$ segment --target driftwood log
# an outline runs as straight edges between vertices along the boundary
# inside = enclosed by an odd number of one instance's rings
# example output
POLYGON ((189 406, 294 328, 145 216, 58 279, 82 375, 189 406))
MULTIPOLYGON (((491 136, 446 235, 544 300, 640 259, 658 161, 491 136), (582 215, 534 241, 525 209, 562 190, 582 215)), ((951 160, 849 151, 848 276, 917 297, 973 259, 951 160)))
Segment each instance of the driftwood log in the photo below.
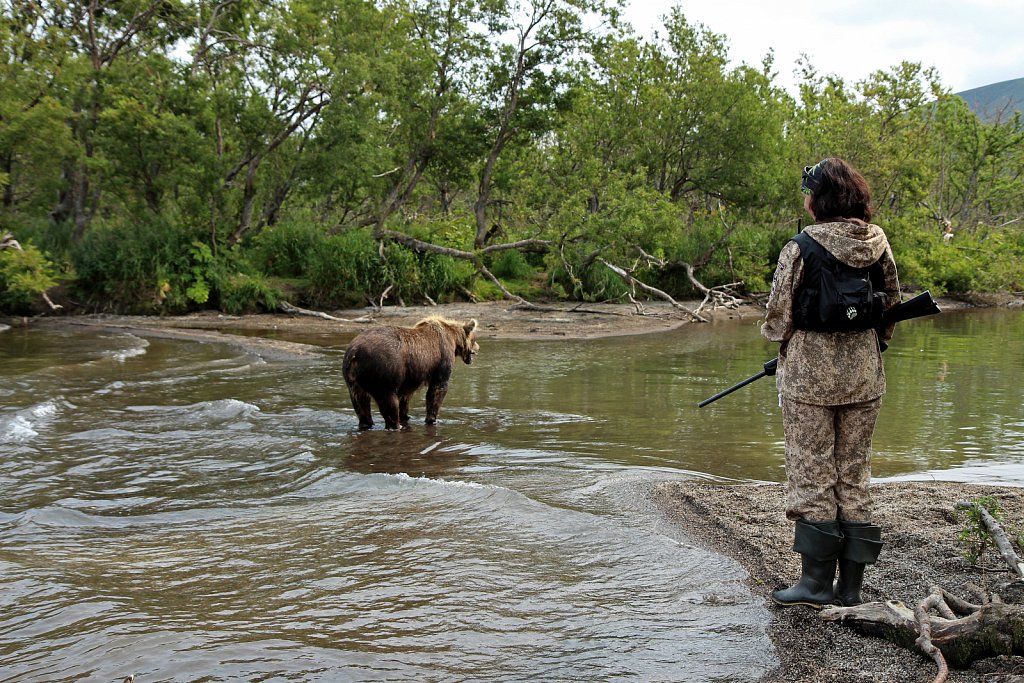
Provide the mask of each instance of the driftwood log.
POLYGON ((896 601, 866 603, 851 607, 832 607, 824 609, 821 614, 822 619, 848 624, 865 634, 884 638, 909 649, 917 648, 934 660, 939 668, 936 683, 946 680, 949 666, 965 669, 974 661, 1000 655, 1024 655, 1024 606, 1004 603, 995 597, 981 605, 967 602, 937 587, 933 587, 930 594, 914 609, 896 601))
POLYGON ((354 319, 350 319, 335 317, 323 312, 306 309, 295 306, 286 301, 279 301, 278 306, 281 311, 289 314, 310 316, 332 321, 345 322, 371 322, 372 318, 364 316, 354 319))
MULTIPOLYGON (((987 594, 976 587, 970 587, 982 597, 980 605, 969 602, 933 585, 929 594, 912 609, 899 601, 873 602, 850 607, 828 607, 820 615, 825 620, 845 623, 865 634, 883 638, 909 649, 918 649, 934 661, 938 669, 933 683, 944 683, 948 678, 950 667, 966 668, 976 661, 997 656, 1024 655, 1024 605, 1004 603, 997 594, 987 594)), ((955 508, 975 510, 983 526, 995 544, 1014 577, 1007 587, 1019 583, 1024 576, 1024 565, 999 523, 984 506, 976 503, 958 502, 955 508)))

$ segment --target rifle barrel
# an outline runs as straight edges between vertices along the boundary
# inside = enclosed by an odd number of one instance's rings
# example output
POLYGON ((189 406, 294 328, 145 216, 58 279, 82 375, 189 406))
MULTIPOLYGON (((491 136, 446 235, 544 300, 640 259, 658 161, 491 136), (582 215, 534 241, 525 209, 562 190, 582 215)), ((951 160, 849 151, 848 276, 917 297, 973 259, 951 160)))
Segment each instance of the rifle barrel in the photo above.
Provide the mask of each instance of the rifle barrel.
POLYGON ((703 407, 763 377, 767 374, 764 370, 759 373, 750 377, 745 380, 702 401, 698 405, 698 407, 703 407))
MULTIPOLYGON (((882 327, 918 317, 937 314, 940 310, 931 295, 929 290, 927 290, 907 301, 897 305, 885 312, 882 321, 882 327)), ((765 363, 765 370, 733 386, 710 397, 699 403, 697 407, 703 407, 767 375, 770 368, 774 374, 777 358, 765 363)), ((879 333, 879 343, 883 352, 887 345, 881 338, 879 333)))

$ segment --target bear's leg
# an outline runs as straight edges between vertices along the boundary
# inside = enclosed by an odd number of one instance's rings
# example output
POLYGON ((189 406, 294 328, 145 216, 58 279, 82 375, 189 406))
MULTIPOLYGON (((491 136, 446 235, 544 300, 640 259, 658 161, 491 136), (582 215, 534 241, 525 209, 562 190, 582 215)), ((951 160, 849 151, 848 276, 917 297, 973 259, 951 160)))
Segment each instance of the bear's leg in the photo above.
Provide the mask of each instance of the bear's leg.
POLYGON ((373 421, 370 400, 370 396, 358 386, 349 383, 348 387, 351 401, 355 412, 359 420, 359 430, 371 429, 373 426, 373 421))
POLYGON ((409 412, 409 404, 411 396, 409 393, 401 396, 399 400, 399 421, 403 428, 407 428, 410 419, 409 412))
POLYGON ((432 425, 436 423, 440 408, 446 395, 448 388, 448 381, 438 383, 431 383, 426 394, 426 413, 425 424, 432 425))
POLYGON ((392 392, 375 397, 381 414, 385 422, 385 428, 389 430, 395 430, 400 428, 400 416, 399 399, 397 393, 392 392))

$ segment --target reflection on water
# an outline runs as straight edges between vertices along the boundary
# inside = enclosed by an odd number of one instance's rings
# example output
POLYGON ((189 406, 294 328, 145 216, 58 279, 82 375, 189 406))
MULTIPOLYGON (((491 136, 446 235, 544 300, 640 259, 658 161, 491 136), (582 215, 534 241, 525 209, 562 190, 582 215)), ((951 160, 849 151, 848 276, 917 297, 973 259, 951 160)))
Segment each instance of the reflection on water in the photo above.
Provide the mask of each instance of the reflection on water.
POLYGON ((337 448, 336 454, 326 450, 322 455, 324 460, 336 459, 337 465, 347 470, 364 474, 383 473, 440 479, 454 474, 479 460, 469 452, 468 446, 440 437, 436 425, 422 426, 418 430, 391 432, 382 430, 358 432, 337 448))
MULTIPOLYGON (((782 436, 773 380, 763 379, 701 410, 698 401, 758 371, 774 351, 749 320, 656 335, 591 341, 487 342, 473 366, 457 368, 438 425, 423 426, 421 393, 408 432, 359 431, 340 374, 341 343, 331 338, 325 359, 271 363, 226 347, 115 334, 61 333, 14 329, 0 334, 0 675, 0 680, 110 681, 136 672, 139 681, 258 680, 754 680, 775 661, 763 629, 769 615, 745 590, 737 566, 694 547, 645 502, 650 481, 690 477, 782 481, 782 436)), ((884 478, 926 477, 1024 484, 1024 416, 1019 398, 1024 369, 1022 315, 1005 311, 952 313, 904 324, 886 357, 889 387, 876 436, 875 474, 884 478)))

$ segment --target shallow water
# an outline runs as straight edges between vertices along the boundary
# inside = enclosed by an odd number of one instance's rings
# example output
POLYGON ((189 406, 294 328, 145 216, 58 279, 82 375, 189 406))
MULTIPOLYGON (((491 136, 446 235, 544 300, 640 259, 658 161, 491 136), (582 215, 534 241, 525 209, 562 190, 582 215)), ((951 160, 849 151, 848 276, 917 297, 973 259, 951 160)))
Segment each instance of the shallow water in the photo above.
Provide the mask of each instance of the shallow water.
MULTIPOLYGON (((215 680, 638 680, 753 681, 776 660, 763 629, 769 615, 747 592, 738 566, 695 547, 646 503, 645 490, 654 481, 688 478, 782 481, 782 434, 772 379, 763 379, 701 410, 696 402, 758 371, 774 350, 749 321, 687 327, 668 334, 587 341, 499 342, 483 338, 477 363, 457 368, 437 427, 424 427, 419 395, 409 432, 358 431, 339 370, 346 337, 318 341, 328 347, 325 359, 270 363, 221 345, 149 339, 128 334, 62 333, 12 329, 0 337, 0 681, 109 681, 135 672, 138 682, 215 680)), ((1021 406, 1023 315, 1005 311, 976 311, 905 323, 886 355, 889 389, 876 437, 875 475, 885 478, 934 478, 1024 484, 1024 417, 1021 406)))

